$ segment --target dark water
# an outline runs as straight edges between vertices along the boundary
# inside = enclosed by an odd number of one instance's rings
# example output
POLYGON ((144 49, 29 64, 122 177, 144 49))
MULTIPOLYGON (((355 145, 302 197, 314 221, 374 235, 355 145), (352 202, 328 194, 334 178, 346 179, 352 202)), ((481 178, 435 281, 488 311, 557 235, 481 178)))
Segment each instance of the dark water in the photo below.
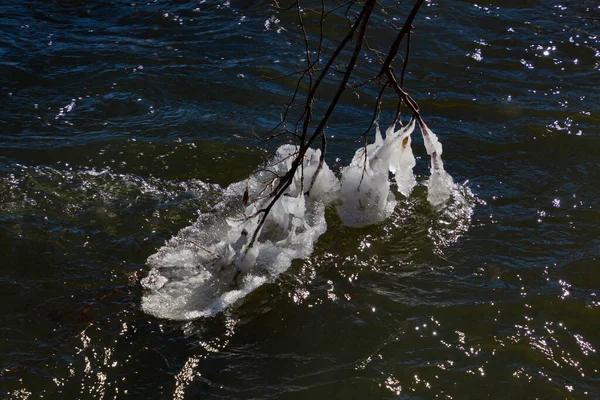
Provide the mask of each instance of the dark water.
MULTIPOLYGON (((420 104, 426 120, 442 139, 447 170, 475 194, 473 214, 450 228, 424 200, 423 185, 385 223, 362 229, 345 228, 330 209, 327 229, 309 259, 296 262, 274 282, 261 286, 237 306, 211 318, 182 322, 158 319, 141 311, 141 278, 147 274, 146 259, 181 229, 192 224, 207 202, 206 183, 224 185, 244 179, 273 148, 251 141, 251 128, 263 132, 275 126, 294 80, 266 81, 262 77, 293 72, 302 64, 301 36, 294 27, 294 14, 280 14, 265 28, 274 11, 265 4, 246 0, 133 2, 73 1, 2 2, 0 29, 0 280, 0 395, 9 399, 376 398, 600 399, 600 202, 600 7, 596 1, 547 1, 427 2, 417 19, 406 87, 420 104)), ((329 127, 331 164, 349 159, 370 112, 367 100, 347 98, 329 127)), ((424 150, 416 143, 420 181, 427 178, 424 150)), ((343 20, 332 19, 327 32, 342 34, 343 20)), ((390 39, 381 27, 381 42, 390 39)))

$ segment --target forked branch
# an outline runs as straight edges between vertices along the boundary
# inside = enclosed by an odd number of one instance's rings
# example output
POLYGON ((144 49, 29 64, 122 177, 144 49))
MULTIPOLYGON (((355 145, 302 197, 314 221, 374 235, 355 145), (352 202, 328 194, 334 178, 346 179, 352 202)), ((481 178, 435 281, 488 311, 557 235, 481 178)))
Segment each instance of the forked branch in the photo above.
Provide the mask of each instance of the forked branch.
POLYGON ((396 97, 395 104, 398 111, 394 119, 399 119, 399 110, 403 104, 407 106, 419 123, 423 124, 416 101, 404 90, 404 80, 410 49, 410 40, 408 40, 399 84, 393 65, 403 41, 410 36, 414 21, 424 1, 416 0, 401 29, 393 24, 389 14, 393 11, 392 7, 384 7, 376 0, 353 0, 346 3, 334 1, 332 8, 328 9, 325 0, 321 0, 320 9, 310 8, 311 14, 318 14, 319 33, 317 38, 311 37, 307 28, 306 14, 300 0, 284 8, 276 1, 273 6, 281 12, 285 12, 294 8, 301 31, 306 63, 305 69, 290 75, 299 75, 294 92, 276 129, 282 126, 286 129, 275 134, 273 130, 267 140, 280 135, 284 132, 294 136, 297 150, 289 170, 277 180, 263 205, 256 213, 259 219, 258 224, 251 236, 248 249, 256 242, 271 210, 280 197, 284 195, 292 183, 310 146, 319 138, 321 139, 321 155, 317 171, 306 188, 307 194, 311 190, 324 161, 327 145, 325 129, 347 88, 354 90, 365 90, 372 85, 377 85, 378 89, 374 105, 373 116, 369 125, 362 135, 366 146, 366 136, 379 115, 386 90, 391 88, 396 97), (368 45, 367 40, 370 25, 374 23, 373 18, 377 6, 380 8, 388 25, 397 34, 388 50, 376 49, 368 45), (321 59, 325 54, 323 44, 326 39, 324 29, 326 19, 341 12, 349 23, 348 31, 323 65, 321 59), (370 78, 361 80, 363 83, 353 86, 349 84, 359 62, 364 47, 375 56, 380 64, 379 72, 370 78), (325 91, 321 89, 322 85, 335 69, 342 73, 334 95, 328 102, 322 117, 314 120, 316 100, 325 97, 325 91), (296 131, 287 131, 287 119, 300 91, 301 83, 307 79, 308 86, 301 115, 295 123, 296 131), (311 51, 315 53, 317 57, 311 57, 311 51), (313 43, 316 48, 311 50, 313 43))

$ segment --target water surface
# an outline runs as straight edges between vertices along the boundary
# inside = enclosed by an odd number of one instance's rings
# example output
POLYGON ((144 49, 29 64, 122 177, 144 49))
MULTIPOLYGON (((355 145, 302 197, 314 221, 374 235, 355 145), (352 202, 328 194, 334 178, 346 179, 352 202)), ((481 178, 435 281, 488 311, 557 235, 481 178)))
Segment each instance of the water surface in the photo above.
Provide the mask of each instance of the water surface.
MULTIPOLYGON (((3 3, 0 8, 0 250, 3 257, 0 278, 0 395, 13 399, 358 398, 599 399, 600 293, 600 140, 599 129, 600 10, 596 1, 561 2, 552 0, 427 2, 416 20, 406 87, 421 106, 423 117, 443 141, 446 169, 474 193, 472 213, 449 220, 426 203, 427 156, 415 137, 420 185, 409 199, 401 200, 393 216, 379 225, 359 229, 343 227, 334 210, 327 210, 327 230, 308 259, 297 261, 273 282, 261 286, 236 306, 214 317, 182 322, 156 318, 141 311, 142 288, 138 280, 149 272, 146 260, 220 196, 210 185, 224 186, 246 178, 275 148, 252 140, 251 129, 266 132, 276 124, 294 80, 267 81, 263 77, 291 73, 302 65, 302 39, 294 24, 294 14, 278 14, 265 3, 242 1, 166 1, 142 3, 78 1, 3 3)), ((370 111, 368 100, 347 97, 328 128, 330 165, 338 168, 351 157, 370 111)), ((326 30, 334 37, 343 33, 344 20, 332 19, 326 30)), ((390 39, 383 26, 377 34, 383 42, 390 39)))

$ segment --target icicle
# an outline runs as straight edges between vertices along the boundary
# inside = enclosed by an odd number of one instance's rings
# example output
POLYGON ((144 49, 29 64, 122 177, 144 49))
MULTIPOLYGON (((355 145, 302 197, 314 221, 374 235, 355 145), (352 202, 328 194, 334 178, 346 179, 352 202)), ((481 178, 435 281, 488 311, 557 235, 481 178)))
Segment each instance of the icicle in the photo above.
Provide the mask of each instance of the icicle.
POLYGON ((416 161, 412 151, 411 144, 412 139, 411 136, 415 126, 415 119, 413 118, 407 126, 402 128, 396 132, 397 136, 397 147, 396 154, 390 162, 389 169, 394 175, 397 186, 400 193, 405 196, 408 197, 416 184, 416 180, 413 171, 416 161))
POLYGON ((452 193, 453 179, 443 168, 440 170, 432 170, 432 173, 428 182, 428 200, 432 205, 437 206, 444 204, 450 197, 452 193))
POLYGON ((283 205, 282 198, 279 198, 274 204, 271 209, 267 217, 274 222, 282 229, 284 229, 286 216, 286 213, 283 205))
MULTIPOLYGON (((377 119, 376 124, 376 129, 374 146, 374 150, 376 150, 383 145, 383 140, 384 140, 381 134, 380 128, 379 126, 379 122, 377 119)), ((387 135, 387 130, 386 132, 386 137, 387 135)))
MULTIPOLYGON (((409 196, 416 184, 416 180, 414 174, 413 169, 416 164, 416 161, 411 148, 411 136, 409 135, 404 139, 402 141, 402 148, 400 153, 397 157, 394 167, 394 176, 399 192, 406 197, 409 196)), ((390 170, 393 168, 390 165, 390 170)))
POLYGON ((394 131, 393 124, 387 131, 386 137, 381 146, 373 157, 371 164, 371 167, 375 170, 382 172, 389 170, 390 172, 395 173, 398 167, 398 161, 401 156, 403 148, 403 141, 405 138, 410 136, 414 129, 415 123, 413 119, 406 127, 401 127, 398 131, 394 131))
MULTIPOLYGON (((367 161, 373 158, 376 153, 381 147, 384 143, 380 130, 378 120, 376 123, 376 133, 375 142, 367 145, 366 147, 367 155, 367 161)), ((350 165, 355 165, 360 167, 364 167, 365 163, 365 147, 360 147, 355 153, 352 160, 350 165)))
POLYGON ((386 139, 392 137, 395 133, 396 120, 386 129, 386 139))
POLYGON ((428 184, 428 201, 435 206, 439 206, 446 202, 451 196, 453 185, 453 179, 445 170, 441 156, 442 152, 442 146, 437 137, 424 123, 419 123, 427 152, 431 157, 431 166, 430 170, 431 174, 428 184))
POLYGON ((433 156, 434 153, 441 157, 442 153, 442 146, 437 137, 424 123, 420 123, 421 132, 424 140, 424 144, 428 155, 433 156))

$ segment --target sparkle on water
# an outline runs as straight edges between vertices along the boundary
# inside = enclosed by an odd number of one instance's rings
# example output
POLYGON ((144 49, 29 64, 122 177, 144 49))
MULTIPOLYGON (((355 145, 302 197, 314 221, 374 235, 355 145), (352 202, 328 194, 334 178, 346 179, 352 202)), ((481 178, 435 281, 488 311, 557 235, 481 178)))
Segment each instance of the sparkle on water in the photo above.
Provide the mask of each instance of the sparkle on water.
MULTIPOLYGON (((416 20, 405 86, 444 145, 444 165, 433 172, 421 137, 413 134, 414 171, 391 177, 393 198, 381 196, 384 213, 373 213, 378 222, 348 228, 342 206, 332 204, 316 211, 323 222, 305 249, 289 256, 276 274, 263 269, 264 278, 232 307, 217 307, 204 318, 197 307, 181 322, 144 313, 145 290, 139 280, 165 267, 152 262, 165 246, 200 227, 205 219, 233 215, 241 197, 240 183, 276 152, 276 147, 255 148, 247 132, 272 129, 295 86, 294 79, 269 80, 263 78, 290 74, 305 65, 302 37, 294 23, 296 15, 277 12, 260 2, 209 0, 117 4, 91 0, 80 2, 3 2, 0 73, 0 245, 4 255, 1 283, 0 397, 15 399, 60 398, 446 398, 528 398, 559 399, 600 398, 598 365, 600 220, 599 134, 600 4, 593 0, 529 2, 502 0, 483 3, 427 1, 416 20), (451 173, 455 187, 441 207, 431 206, 430 182, 448 182, 443 172, 451 173)), ((354 141, 372 115, 365 98, 346 98, 328 128, 328 165, 341 178, 357 147, 354 141)), ((324 29, 333 36, 347 28, 346 18, 332 14, 324 29)), ((375 35, 385 42, 390 32, 373 24, 375 35)), ((364 65, 377 65, 377 59, 365 53, 364 65)), ((201 248, 187 243, 194 260, 201 248)), ((393 22, 401 25, 403 19, 389 13, 393 22)), ((413 165, 408 153, 402 165, 413 165)))

